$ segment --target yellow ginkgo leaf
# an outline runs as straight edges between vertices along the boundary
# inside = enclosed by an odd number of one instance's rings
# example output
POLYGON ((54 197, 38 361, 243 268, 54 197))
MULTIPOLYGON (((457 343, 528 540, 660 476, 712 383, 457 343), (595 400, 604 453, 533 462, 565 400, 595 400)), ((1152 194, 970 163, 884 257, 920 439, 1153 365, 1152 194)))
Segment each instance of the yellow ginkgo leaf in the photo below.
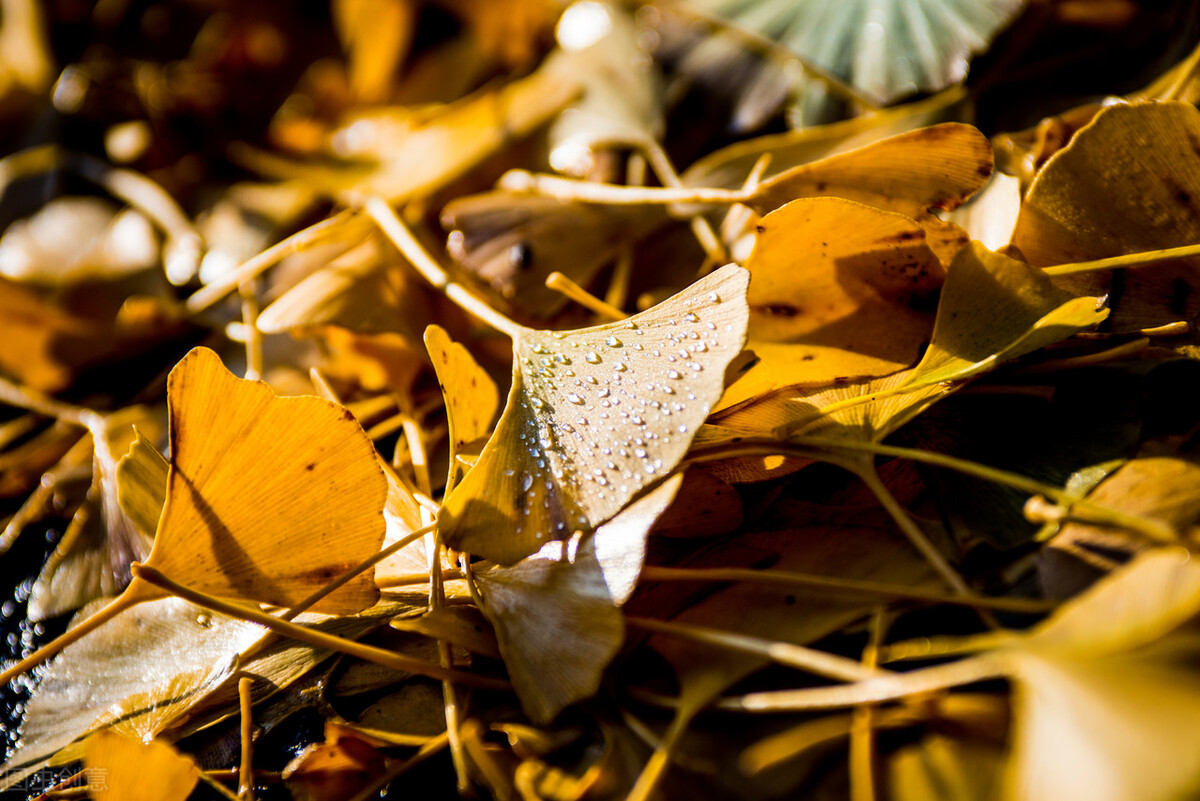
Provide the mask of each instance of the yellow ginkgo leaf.
POLYGON ((594 694, 599 686, 602 673, 624 641, 624 623, 619 608, 631 594, 642 569, 647 535, 660 515, 672 503, 683 479, 678 474, 635 502, 580 542, 550 542, 541 551, 509 567, 495 567, 475 574, 482 595, 484 611, 492 621, 512 682, 525 710, 537 722, 547 722, 569 704, 594 694))
MULTIPOLYGON (((1013 233, 1013 242, 1031 264, 1043 267, 1195 244, 1199 240, 1200 162, 1193 143, 1200 137, 1200 112, 1191 104, 1175 102, 1112 105, 1103 109, 1060 151, 1050 159, 1029 188, 1013 233)), ((1140 271, 1112 294, 1114 330, 1135 330, 1193 317, 1200 309, 1196 293, 1186 291, 1194 280, 1195 260, 1162 263, 1140 271)), ((1107 292, 1113 277, 1111 273, 1090 273, 1057 279, 1059 284, 1097 295, 1107 292)))
POLYGON ((129 447, 128 453, 117 464, 118 503, 138 530, 146 536, 152 538, 157 528, 165 497, 169 467, 169 463, 150 442, 137 431, 135 440, 129 447))
POLYGON ((953 210, 985 185, 993 170, 993 152, 989 141, 974 127, 957 123, 945 123, 897 135, 867 146, 786 171, 756 188, 748 204, 763 215, 794 199, 824 196, 840 197, 906 215, 917 220, 926 231, 927 243, 943 263, 948 263, 968 239, 962 229, 935 216, 930 209, 953 210))
MULTIPOLYGON (((22 723, 20 744, 0 770, 0 790, 42 764, 46 759, 90 731, 108 725, 136 737, 155 735, 235 673, 238 654, 263 637, 264 630, 258 626, 211 613, 175 597, 142 603, 65 650, 42 675, 22 723)), ((85 620, 105 604, 98 600, 81 611, 77 620, 85 620)))
POLYGON ((666 301, 623 322, 566 332, 536 331, 522 328, 515 331, 513 381, 505 411, 478 462, 446 501, 439 519, 442 538, 449 545, 508 565, 536 551, 551 540, 571 537, 575 531, 591 531, 625 506, 635 496, 668 475, 685 454, 696 432, 723 391, 725 368, 743 347, 748 312, 745 299, 748 272, 729 264, 666 301))
MULTIPOLYGON (((384 532, 383 509, 388 487, 371 442, 348 411, 318 397, 276 397, 265 383, 235 378, 211 350, 196 348, 173 369, 168 380, 172 458, 165 504, 148 564, 169 577, 212 595, 292 606, 379 550, 384 532)), ((368 571, 327 597, 314 609, 335 613, 355 613, 375 603, 378 593, 368 571)))
POLYGON ((199 779, 201 770, 193 760, 182 755, 167 743, 156 740, 144 743, 128 736, 109 731, 101 731, 89 738, 84 754, 84 772, 90 797, 98 801, 141 801, 152 798, 158 801, 183 801, 189 796, 199 779))
POLYGON ((432 324, 425 331, 424 340, 446 404, 448 433, 450 448, 450 487, 457 483, 462 467, 456 458, 466 444, 480 440, 488 434, 499 405, 499 395, 494 381, 478 364, 467 349, 460 344, 452 341, 444 329, 432 324))
MULTIPOLYGON (((926 243, 924 230, 910 217, 838 198, 815 198, 792 201, 762 218, 755 248, 746 264, 753 278, 747 297, 750 305, 750 347, 762 360, 751 368, 776 387, 790 385, 823 385, 855 377, 890 374, 915 362, 934 325, 932 301, 944 278, 943 267, 926 243), (759 347, 759 342, 780 343, 803 347, 759 347)), ((744 373, 737 382, 744 385, 761 383, 744 373)))

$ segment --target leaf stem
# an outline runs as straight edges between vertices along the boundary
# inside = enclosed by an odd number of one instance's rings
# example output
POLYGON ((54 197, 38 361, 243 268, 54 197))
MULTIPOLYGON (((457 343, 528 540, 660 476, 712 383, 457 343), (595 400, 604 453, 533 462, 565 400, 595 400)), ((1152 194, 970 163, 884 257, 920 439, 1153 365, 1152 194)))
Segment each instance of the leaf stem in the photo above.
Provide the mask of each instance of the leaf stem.
POLYGON ((623 311, 592 295, 575 282, 561 272, 553 271, 545 280, 546 287, 559 292, 571 300, 600 316, 612 321, 618 321, 626 319, 627 315, 623 311))
POLYGON ((626 616, 626 623, 634 628, 684 639, 768 659, 782 665, 805 671, 816 675, 841 681, 859 681, 879 676, 887 671, 867 669, 858 661, 789 643, 776 641, 705 627, 638 617, 626 616))
POLYGON ((209 308, 228 294, 238 289, 240 285, 257 277, 287 256, 314 246, 336 234, 344 232, 343 226, 349 225, 354 215, 348 210, 325 219, 294 234, 261 252, 234 269, 203 287, 188 298, 185 305, 189 313, 197 314, 209 308))
POLYGON ((363 201, 362 208, 374 221, 400 252, 429 283, 462 309, 496 330, 514 339, 525 329, 471 293, 463 286, 452 280, 446 271, 428 252, 387 201, 378 196, 370 196, 363 201))
POLYGON ((678 568, 647 565, 640 574, 643 581, 742 582, 810 587, 833 591, 944 604, 953 604, 1025 614, 1044 614, 1055 609, 1053 603, 1031 599, 949 595, 915 587, 775 570, 758 570, 746 568, 678 568))
POLYGON ((787 442, 748 439, 734 445, 725 445, 690 452, 688 461, 710 461, 738 456, 763 455, 790 455, 826 461, 838 451, 862 452, 910 460, 967 474, 1034 495, 1042 495, 1067 508, 1074 506, 1091 514, 1094 522, 1130 530, 1157 542, 1178 543, 1181 535, 1175 527, 1163 521, 1127 514, 1086 499, 1080 499, 1059 487, 1017 474, 939 453, 864 441, 798 435, 790 437, 787 442))
POLYGON ((196 591, 170 579, 153 567, 135 562, 130 568, 135 577, 200 606, 232 617, 257 623, 278 634, 323 648, 329 649, 400 671, 422 675, 441 680, 451 680, 482 688, 505 691, 511 689, 507 681, 446 669, 439 665, 293 624, 248 606, 228 602, 196 591))
POLYGON ((1125 268, 1147 266, 1158 262, 1190 257, 1200 256, 1200 244, 1189 245, 1150 251, 1146 251, 1106 258, 1080 262, 1060 264, 1042 268, 1046 274, 1052 276, 1070 275, 1091 272, 1097 272, 1125 268))
POLYGON ((910 696, 946 690, 954 687, 1003 677, 1010 672, 1009 662, 1000 655, 985 654, 951 663, 929 667, 905 673, 893 673, 846 685, 803 689, 759 692, 721 699, 714 704, 715 708, 728 711, 757 712, 786 712, 847 707, 898 700, 910 696))

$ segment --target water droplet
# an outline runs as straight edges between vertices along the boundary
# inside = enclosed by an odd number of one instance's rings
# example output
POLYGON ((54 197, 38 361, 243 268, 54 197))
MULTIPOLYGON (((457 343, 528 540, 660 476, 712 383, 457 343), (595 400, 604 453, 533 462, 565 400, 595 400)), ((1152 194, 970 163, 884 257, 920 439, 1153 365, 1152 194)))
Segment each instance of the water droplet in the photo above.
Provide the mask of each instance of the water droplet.
POLYGON ((703 365, 698 362, 691 362, 686 365, 692 369, 692 370, 697 372, 702 371, 703 365))
POLYGON ((675 390, 668 385, 663 385, 660 389, 663 393, 668 394, 674 394, 675 390))
POLYGON ((687 433, 688 429, 686 425, 679 425, 678 428, 679 433, 687 433))
POLYGON ((634 454, 639 458, 645 458, 647 455, 647 451, 643 448, 639 447, 634 449, 634 454))
POLYGON ((533 408, 538 410, 542 409, 545 405, 544 401, 534 396, 531 400, 531 404, 533 408))
POLYGON ((709 293, 708 298, 710 302, 715 303, 719 303, 721 299, 718 293, 714 291, 709 293))
POLYGON ((696 353, 702 352, 706 352, 708 348, 706 344, 702 341, 701 341, 692 346, 692 351, 696 353))
POLYGON ((629 319, 624 323, 624 328, 629 329, 637 329, 638 327, 635 321, 629 319))
POLYGON ((533 353, 545 353, 546 351, 543 345, 539 343, 535 343, 532 348, 533 353))
POLYGON ((628 366, 623 362, 620 361, 615 364, 613 369, 618 372, 623 372, 627 370, 628 366))
POLYGON ((196 622, 200 627, 207 629, 212 626, 212 615, 206 612, 197 613, 196 622))
POLYGON ((570 360, 566 357, 561 354, 555 354, 553 358, 555 362, 562 364, 569 364, 570 360))
POLYGON ((570 393, 565 396, 568 401, 573 404, 580 405, 584 403, 583 399, 579 396, 573 393, 570 393))
POLYGON ((637 415, 634 415, 630 418, 632 423, 636 425, 644 425, 644 419, 637 415))
POLYGON ((639 351, 643 351, 644 347, 639 343, 635 343, 632 347, 634 350, 639 351))
POLYGON ((699 320, 698 316, 694 313, 690 312, 685 315, 683 319, 687 322, 698 322, 699 320))
POLYGON ((611 335, 605 339, 605 344, 610 347, 620 347, 622 344, 620 340, 616 337, 611 335))
POLYGON ((597 392, 598 396, 602 398, 607 398, 610 394, 610 390, 606 387, 601 387, 597 392))
POLYGON ((601 362, 601 358, 597 353, 589 351, 585 356, 585 361, 592 364, 597 364, 601 362))
POLYGON ((546 357, 541 360, 542 365, 545 367, 551 367, 555 364, 554 360, 548 357, 546 357))
POLYGON ((528 492, 531 488, 533 484, 533 479, 532 475, 528 474, 523 474, 521 480, 522 482, 521 487, 523 492, 528 492))
POLYGON ((583 380, 592 385, 598 384, 598 381, 596 377, 591 375, 587 375, 583 380))
POLYGON ((678 371, 671 369, 673 370, 668 370, 666 374, 669 379, 678 379, 682 376, 678 371))

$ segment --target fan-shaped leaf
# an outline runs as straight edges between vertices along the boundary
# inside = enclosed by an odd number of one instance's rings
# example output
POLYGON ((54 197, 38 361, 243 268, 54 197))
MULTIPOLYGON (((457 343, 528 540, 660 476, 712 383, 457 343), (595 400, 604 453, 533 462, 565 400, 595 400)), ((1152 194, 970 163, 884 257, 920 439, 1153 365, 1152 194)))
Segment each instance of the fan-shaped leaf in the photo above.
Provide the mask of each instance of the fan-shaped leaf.
POLYGON ((487 615, 492 620, 512 682, 525 709, 535 721, 546 722, 569 704, 592 695, 599 686, 602 673, 624 640, 624 621, 618 609, 630 596, 641 572, 647 536, 654 523, 674 499, 683 477, 677 475, 636 501, 579 543, 554 542, 511 567, 498 567, 476 574, 487 615))
POLYGON ((509 564, 540 549, 545 543, 592 530, 622 508, 636 495, 668 474, 684 455, 694 435, 723 390, 725 368, 743 347, 748 310, 745 299, 748 272, 730 264, 662 303, 623 322, 567 332, 521 330, 514 342, 513 383, 504 414, 477 463, 447 500, 439 519, 442 537, 452 547, 509 564))
MULTIPOLYGON (((165 504, 148 564, 177 581, 208 594, 292 606, 379 550, 384 530, 383 510, 388 486, 370 441, 347 410, 316 397, 277 398, 265 383, 238 379, 226 370, 214 352, 197 347, 176 366, 168 380, 172 458, 165 504)), ((369 574, 361 575, 323 600, 316 609, 343 613, 361 611, 379 597, 369 574)))

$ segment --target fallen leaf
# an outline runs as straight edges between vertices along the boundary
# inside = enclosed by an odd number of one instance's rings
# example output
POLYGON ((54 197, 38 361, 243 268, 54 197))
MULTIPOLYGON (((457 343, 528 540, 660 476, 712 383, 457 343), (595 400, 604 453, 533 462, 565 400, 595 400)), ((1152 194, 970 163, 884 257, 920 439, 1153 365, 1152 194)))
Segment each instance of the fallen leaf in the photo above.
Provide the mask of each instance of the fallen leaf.
POLYGON ((743 295, 749 274, 732 264, 710 275, 660 305, 621 322, 568 332, 546 332, 523 329, 514 342, 513 384, 504 413, 479 460, 447 500, 439 518, 441 536, 449 546, 510 565, 551 541, 594 529, 624 507, 639 492, 670 472, 685 454, 694 434, 723 390, 725 367, 742 348, 747 310, 743 295))
POLYGON ((450 339, 445 330, 435 324, 425 330, 424 341, 437 376, 446 408, 450 454, 450 472, 447 486, 452 487, 461 479, 462 467, 457 458, 465 446, 486 437, 499 407, 499 395, 494 381, 478 364, 466 348, 450 339))
MULTIPOLYGON (((1104 108, 1071 140, 1071 144, 1049 160, 1030 187, 1013 232, 1013 243, 1031 264, 1043 267, 1192 244, 1200 239, 1200 226, 1193 205, 1200 202, 1200 161, 1191 143, 1200 135, 1200 113, 1193 105, 1177 102, 1118 104, 1104 108)), ((1114 289, 1110 302, 1113 308, 1112 328, 1119 331, 1135 330, 1193 317, 1200 308, 1194 295, 1185 290, 1194 275, 1194 260, 1181 260, 1140 269, 1114 289)), ((1055 282, 1076 291, 1099 295, 1110 291, 1112 272, 1059 277, 1055 282)))
MULTIPOLYGON (((761 360, 751 370, 766 373, 776 385, 825 385, 846 379, 892 373, 915 363, 933 328, 933 298, 940 287, 945 270, 925 242, 925 232, 912 218, 838 198, 814 198, 790 202, 762 218, 755 248, 745 266, 751 273, 749 346, 761 360), (788 343, 789 347, 760 347, 759 342, 788 343)), ((738 381, 754 382, 744 373, 738 381)))
POLYGON ((145 742, 111 731, 100 731, 89 738, 84 751, 84 773, 89 795, 97 801, 139 801, 151 797, 159 801, 183 801, 188 798, 200 778, 201 769, 192 759, 181 754, 168 744, 157 740, 145 742))
MULTIPOLYGON (((340 407, 314 397, 277 398, 265 384, 238 379, 225 369, 215 352, 196 348, 175 367, 169 379, 171 462, 166 498, 153 549, 146 563, 191 588, 214 595, 292 606, 380 549, 387 481, 375 461, 375 450, 350 413, 340 407)), ((313 611, 357 612, 374 603, 378 597, 369 570, 321 601, 313 611)))
POLYGON ((493 623, 511 679, 524 709, 537 723, 549 722, 567 705, 591 696, 598 689, 603 672, 624 641, 624 622, 619 608, 633 591, 644 561, 646 538, 655 521, 674 499, 683 478, 677 475, 633 503, 581 541, 550 542, 537 553, 509 567, 500 566, 474 574, 483 599, 483 609, 493 623))

